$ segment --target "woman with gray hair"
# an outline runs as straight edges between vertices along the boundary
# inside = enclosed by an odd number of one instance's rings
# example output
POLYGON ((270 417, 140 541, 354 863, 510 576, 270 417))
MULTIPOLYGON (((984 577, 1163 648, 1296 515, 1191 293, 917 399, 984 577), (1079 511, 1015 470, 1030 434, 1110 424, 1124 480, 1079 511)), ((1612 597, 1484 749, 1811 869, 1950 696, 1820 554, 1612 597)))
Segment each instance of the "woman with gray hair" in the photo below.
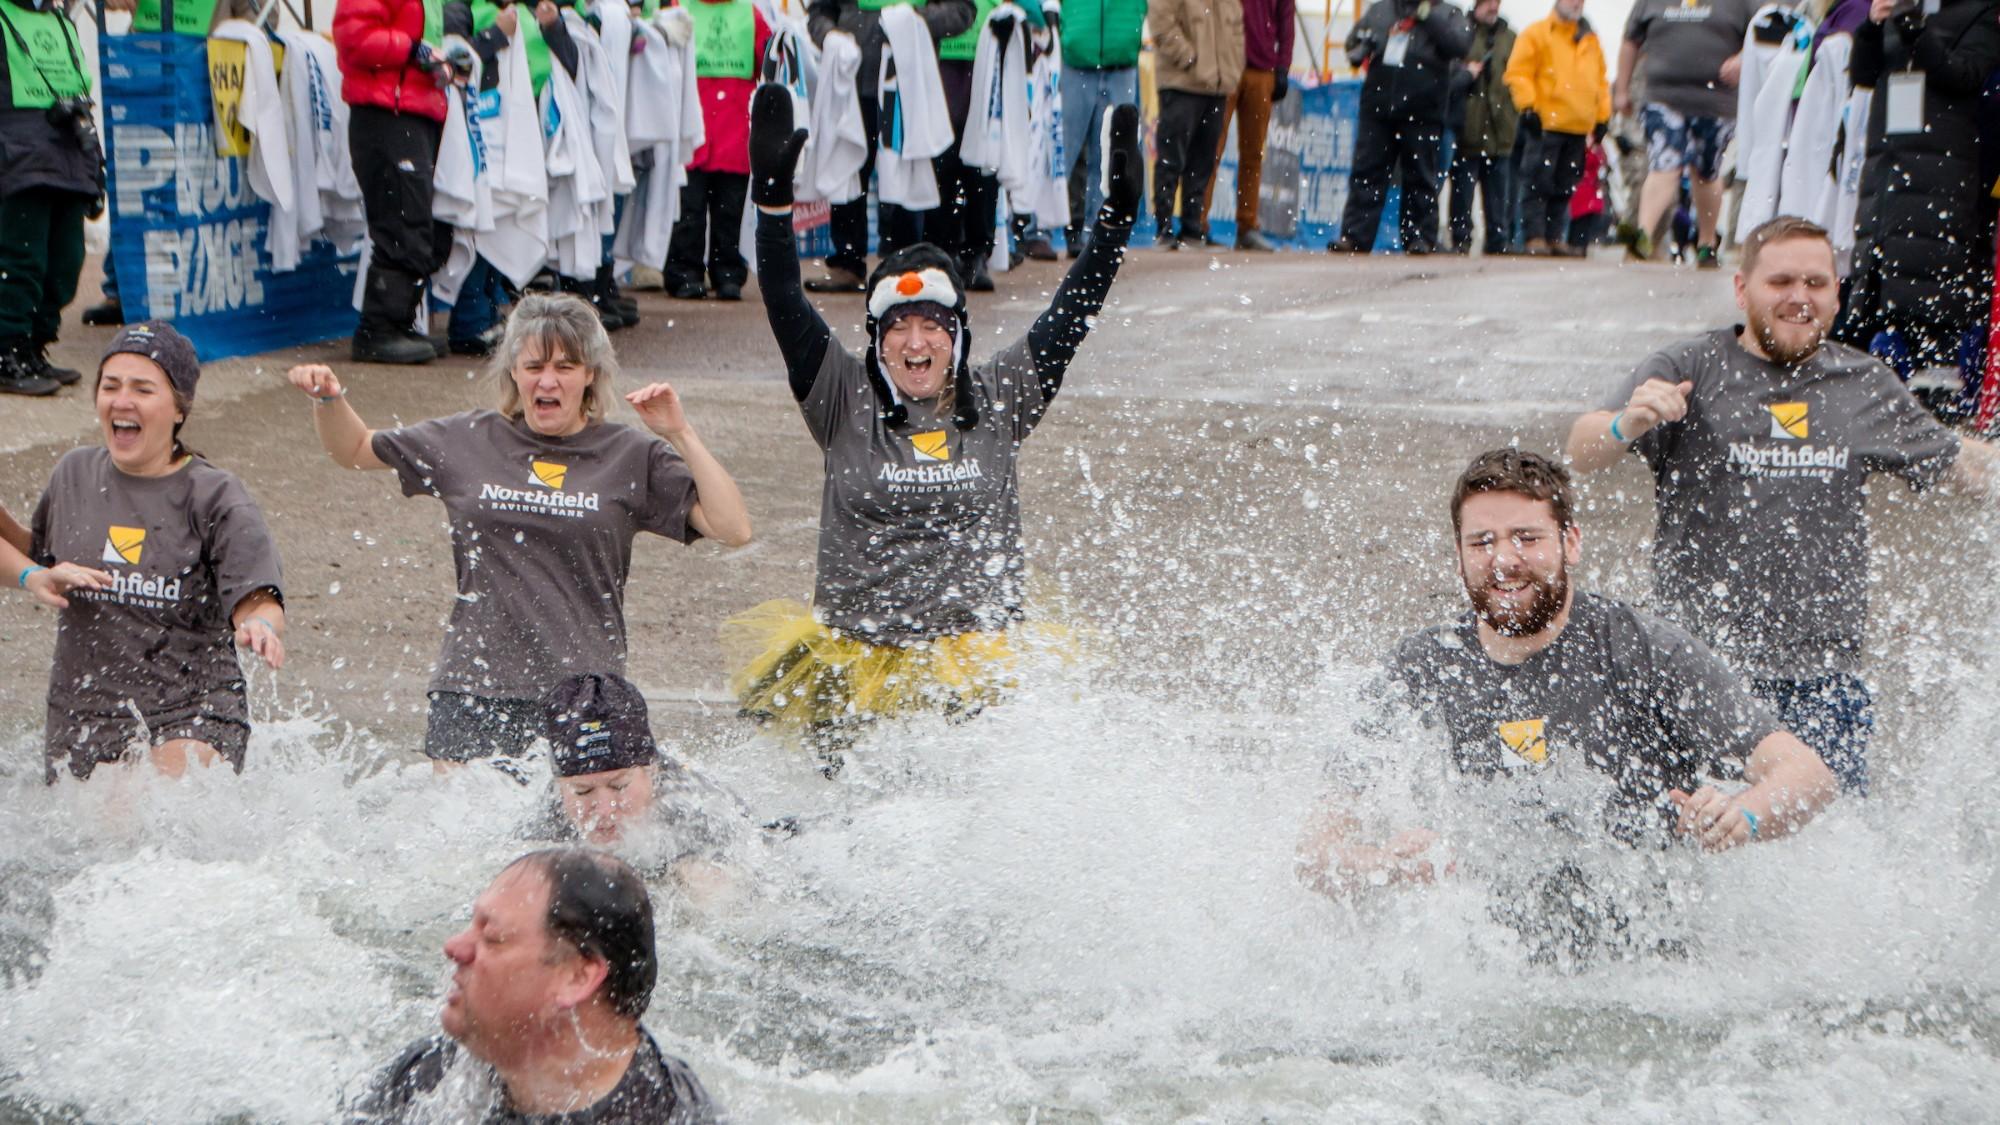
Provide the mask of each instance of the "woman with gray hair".
POLYGON ((671 385, 656 382, 625 396, 650 434, 605 419, 618 367, 603 326, 588 304, 568 295, 529 295, 517 303, 490 369, 500 390, 498 409, 472 411, 390 430, 372 431, 349 404, 342 384, 329 367, 303 364, 289 371, 289 382, 314 399, 315 430, 335 464, 354 470, 394 469, 406 496, 429 493, 445 503, 450 522, 459 593, 430 687, 425 752, 439 768, 496 753, 519 756, 541 730, 540 696, 550 682, 580 672, 623 672, 627 645, 622 603, 634 535, 644 530, 689 543, 701 536, 739 547, 752 537, 748 515, 736 484, 698 437, 671 385))

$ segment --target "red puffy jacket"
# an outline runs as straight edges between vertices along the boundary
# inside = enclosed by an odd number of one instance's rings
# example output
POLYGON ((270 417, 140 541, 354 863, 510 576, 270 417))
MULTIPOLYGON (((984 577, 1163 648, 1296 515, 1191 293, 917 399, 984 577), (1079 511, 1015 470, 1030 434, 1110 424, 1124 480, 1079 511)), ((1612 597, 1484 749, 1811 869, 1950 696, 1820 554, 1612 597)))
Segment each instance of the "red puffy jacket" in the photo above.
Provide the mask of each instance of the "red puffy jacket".
POLYGON ((412 47, 422 39, 425 18, 423 0, 337 0, 333 23, 333 40, 343 81, 343 98, 349 105, 367 105, 444 120, 448 112, 445 96, 429 73, 411 62, 412 47))

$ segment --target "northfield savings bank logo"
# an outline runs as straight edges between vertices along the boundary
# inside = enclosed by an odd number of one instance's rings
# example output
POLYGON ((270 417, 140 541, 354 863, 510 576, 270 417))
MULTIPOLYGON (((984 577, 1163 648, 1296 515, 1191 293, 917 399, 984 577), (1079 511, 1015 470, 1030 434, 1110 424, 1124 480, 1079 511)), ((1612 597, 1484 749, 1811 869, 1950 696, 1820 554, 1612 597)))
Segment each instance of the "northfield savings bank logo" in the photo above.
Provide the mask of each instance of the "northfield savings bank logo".
MULTIPOLYGON (((95 596, 119 602, 147 604, 178 601, 182 589, 179 578, 153 577, 113 570, 111 587, 95 596)), ((102 554, 102 562, 111 567, 140 565, 144 551, 145 529, 109 524, 102 554)))
POLYGON ((136 566, 140 565, 146 534, 145 529, 109 525, 101 559, 105 564, 136 566))
POLYGON ((567 479, 567 466, 562 463, 532 459, 525 483, 535 487, 527 489, 510 487, 489 482, 482 486, 480 499, 499 502, 494 506, 500 510, 531 511, 573 516, 600 509, 599 495, 594 492, 572 492, 563 490, 567 479))
POLYGON ((1497 723, 1498 734, 1506 748, 1528 763, 1538 766, 1547 762, 1549 749, 1545 736, 1546 716, 1529 719, 1497 723))
POLYGON ((1783 440, 1805 440, 1809 437, 1808 404, 1804 402, 1770 403, 1767 408, 1771 416, 1770 438, 1783 440))

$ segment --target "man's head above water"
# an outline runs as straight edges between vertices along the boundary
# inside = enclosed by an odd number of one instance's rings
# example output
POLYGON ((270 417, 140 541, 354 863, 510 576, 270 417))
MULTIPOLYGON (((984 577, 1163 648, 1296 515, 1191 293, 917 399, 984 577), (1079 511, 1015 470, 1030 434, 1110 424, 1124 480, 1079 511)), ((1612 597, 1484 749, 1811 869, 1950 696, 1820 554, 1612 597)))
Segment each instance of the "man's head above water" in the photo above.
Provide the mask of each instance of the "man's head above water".
POLYGON ((1559 620, 1570 599, 1568 568, 1580 560, 1580 533, 1574 522, 1573 490, 1568 472, 1559 464, 1541 455, 1510 448, 1479 454, 1461 476, 1452 494, 1451 509, 1460 578, 1482 624, 1503 637, 1531 637, 1543 633, 1559 620))
POLYGON ((657 978, 653 911, 646 885, 635 871, 616 857, 589 848, 567 847, 529 853, 504 869, 475 901, 468 927, 447 941, 443 950, 457 968, 440 1020, 446 1033, 504 1074, 573 1052, 581 1044, 601 1048, 633 1040, 657 978))
POLYGON ((1806 361, 1819 352, 1839 310, 1839 282, 1832 245, 1827 230, 1803 218, 1781 216, 1759 225, 1743 240, 1742 261, 1734 282, 1736 300, 1745 317, 1744 347, 1765 359, 1790 368, 1806 361))

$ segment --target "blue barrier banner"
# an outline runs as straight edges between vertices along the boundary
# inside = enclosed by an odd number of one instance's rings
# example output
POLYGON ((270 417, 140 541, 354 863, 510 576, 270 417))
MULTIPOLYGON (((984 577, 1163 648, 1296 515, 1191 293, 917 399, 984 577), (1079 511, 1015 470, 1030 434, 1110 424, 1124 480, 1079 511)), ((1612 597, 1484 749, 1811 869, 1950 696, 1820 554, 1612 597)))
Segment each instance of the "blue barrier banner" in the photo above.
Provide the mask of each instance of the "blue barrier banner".
POLYGON ((268 351, 352 334, 357 317, 351 303, 357 260, 338 258, 329 242, 314 242, 296 270, 274 274, 266 245, 271 215, 269 205, 255 196, 239 158, 217 156, 206 40, 194 36, 134 33, 100 40, 108 141, 112 265, 127 320, 166 319, 192 341, 203 361, 268 351))
MULTIPOLYGON (((1361 80, 1347 79, 1312 87, 1293 86, 1284 99, 1274 104, 1268 132, 1259 195, 1258 225, 1265 236, 1281 248, 1321 250, 1334 239, 1349 191, 1358 122, 1361 80)), ((1232 118, 1225 150, 1216 171, 1208 218, 1211 236, 1229 243, 1235 239, 1238 160, 1236 118, 1232 118)), ((1397 232, 1398 194, 1392 187, 1382 218, 1377 250, 1399 247, 1397 232)))

